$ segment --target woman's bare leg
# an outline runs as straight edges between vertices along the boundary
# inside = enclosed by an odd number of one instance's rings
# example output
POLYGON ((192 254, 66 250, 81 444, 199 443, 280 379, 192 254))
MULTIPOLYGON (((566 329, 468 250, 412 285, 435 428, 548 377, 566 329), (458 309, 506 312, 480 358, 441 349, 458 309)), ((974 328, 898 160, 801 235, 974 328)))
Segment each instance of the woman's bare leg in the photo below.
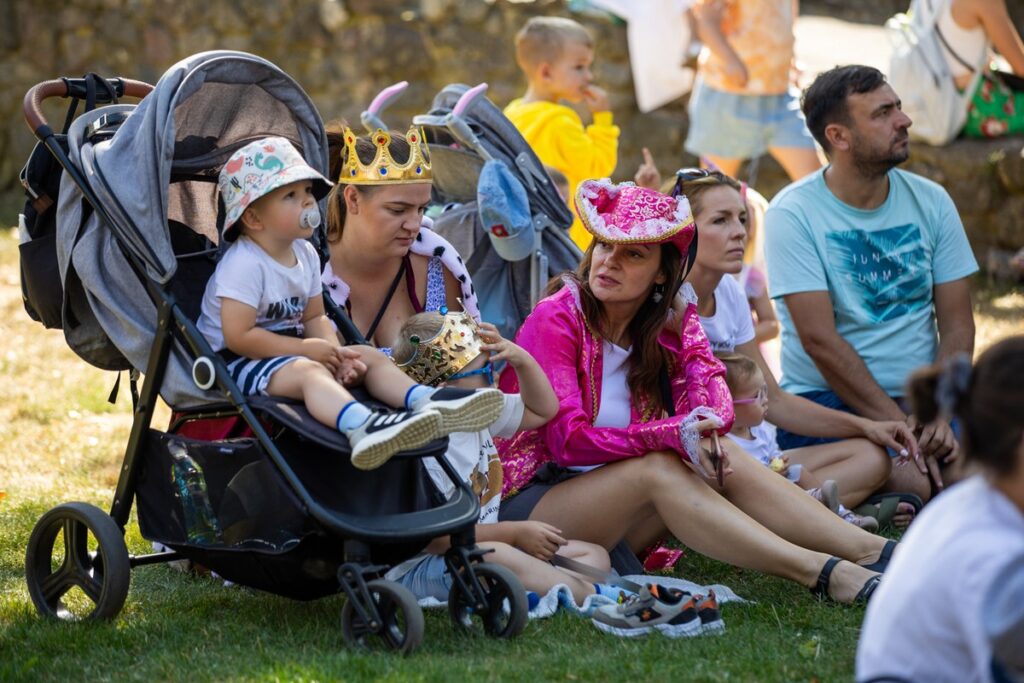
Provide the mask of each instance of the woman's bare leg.
POLYGON ((819 480, 835 480, 839 486, 841 502, 848 508, 854 508, 885 483, 891 470, 891 460, 885 450, 866 439, 848 439, 842 441, 789 450, 786 454, 792 464, 801 464, 819 480))
MULTIPOLYGON (((592 542, 610 548, 629 535, 635 526, 647 523, 653 513, 661 518, 673 535, 695 551, 736 566, 762 571, 793 580, 812 587, 828 556, 799 547, 775 535, 710 488, 687 468, 675 453, 651 453, 646 456, 613 463, 561 483, 549 490, 536 505, 530 518, 550 523, 561 529, 565 536, 592 542)), ((851 563, 841 563, 836 567, 830 587, 832 596, 839 601, 850 602, 872 573, 851 563)), ((765 469, 767 473, 826 514, 832 514, 792 484, 765 469)))
POLYGON ((868 563, 877 559, 885 543, 885 538, 868 533, 857 527, 844 521, 798 487, 770 470, 733 443, 723 440, 721 446, 729 451, 729 465, 734 471, 725 480, 724 495, 739 508, 776 534, 797 545, 860 563, 868 563))
POLYGON ((635 553, 639 553, 661 541, 671 535, 663 520, 656 513, 652 513, 649 517, 632 528, 624 539, 629 548, 635 553))
POLYGON ((797 180, 819 169, 823 163, 815 148, 798 148, 772 147, 768 151, 780 164, 792 180, 797 180))

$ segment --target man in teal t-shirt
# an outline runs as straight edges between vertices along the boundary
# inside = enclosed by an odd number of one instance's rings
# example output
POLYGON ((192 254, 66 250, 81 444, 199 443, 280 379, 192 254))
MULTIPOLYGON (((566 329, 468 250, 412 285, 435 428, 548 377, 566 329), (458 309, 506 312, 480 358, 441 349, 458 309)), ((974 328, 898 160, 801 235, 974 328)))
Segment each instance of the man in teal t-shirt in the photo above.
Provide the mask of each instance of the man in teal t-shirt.
MULTIPOLYGON (((915 493, 926 501, 932 493, 928 472, 938 489, 943 485, 939 466, 956 456, 956 440, 945 421, 920 426, 900 407, 906 379, 917 368, 973 349, 974 331, 968 277, 978 269, 954 203, 941 185, 894 167, 907 159, 909 118, 901 111, 898 97, 875 68, 848 65, 821 74, 804 94, 803 106, 809 129, 828 154, 831 165, 785 188, 772 202, 766 217, 766 255, 771 295, 776 301, 782 326, 782 388, 828 406, 846 410, 877 420, 907 419, 916 428, 922 458, 918 468, 895 468, 886 488, 915 493)), ((779 442, 783 450, 822 442, 780 431, 779 442)))

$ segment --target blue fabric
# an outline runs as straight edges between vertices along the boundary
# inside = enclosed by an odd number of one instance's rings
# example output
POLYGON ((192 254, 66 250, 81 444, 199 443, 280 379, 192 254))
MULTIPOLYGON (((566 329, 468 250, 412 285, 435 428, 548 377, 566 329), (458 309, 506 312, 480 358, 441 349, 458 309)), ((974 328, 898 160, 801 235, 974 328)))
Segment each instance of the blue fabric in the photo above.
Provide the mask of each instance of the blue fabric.
MULTIPOLYGON (((837 438, 809 437, 787 431, 781 428, 776 429, 776 442, 779 448, 783 451, 839 441, 837 438)), ((797 395, 801 397, 828 408, 854 414, 853 410, 834 392, 830 390, 804 392, 797 395)), ((959 441, 961 437, 961 429, 959 421, 955 419, 950 422, 955 438, 959 441)), ((904 398, 899 396, 892 396, 893 400, 905 411, 910 411, 904 398)), ((891 458, 899 457, 899 453, 887 448, 887 452, 891 458)))
POLYGON ((443 556, 435 555, 430 555, 425 557, 411 569, 399 578, 398 582, 410 590, 418 600, 431 597, 443 602, 447 602, 452 583, 451 576, 448 572, 443 556))
MULTIPOLYGON (((776 431, 776 442, 780 450, 785 451, 793 449, 839 441, 837 438, 809 437, 787 431, 779 426, 776 431)), ((853 412, 835 393, 830 390, 803 392, 800 396, 825 407, 849 413, 853 412)))
POLYGON ((799 103, 799 93, 795 88, 782 95, 743 95, 717 90, 697 81, 688 104, 689 127, 684 149, 695 155, 711 155, 734 159, 752 159, 766 153, 771 148, 815 148, 814 140, 807 128, 799 103))
POLYGON ((426 385, 416 384, 409 388, 405 396, 404 403, 407 410, 412 410, 413 405, 422 398, 432 395, 435 389, 426 385))
POLYGON ((765 251, 771 295, 775 300, 782 329, 782 387, 793 394, 829 389, 829 385, 802 347, 783 297, 800 292, 826 292, 831 298, 837 331, 856 350, 881 388, 891 395, 901 394, 909 373, 918 367, 933 362, 938 344, 933 295, 934 286, 966 277, 979 270, 953 202, 941 186, 920 176, 894 169, 889 172, 890 191, 884 203, 875 210, 861 210, 842 203, 826 186, 823 169, 789 186, 774 198, 767 213, 765 251))
POLYGON ((495 158, 486 162, 480 173, 477 189, 478 212, 483 230, 488 233, 492 245, 500 257, 507 261, 519 261, 529 256, 533 249, 535 238, 528 196, 524 187, 503 162, 495 158))
POLYGON ((348 432, 358 428, 365 423, 367 419, 371 416, 372 412, 368 407, 356 401, 351 401, 340 410, 336 419, 336 427, 339 432, 348 432))

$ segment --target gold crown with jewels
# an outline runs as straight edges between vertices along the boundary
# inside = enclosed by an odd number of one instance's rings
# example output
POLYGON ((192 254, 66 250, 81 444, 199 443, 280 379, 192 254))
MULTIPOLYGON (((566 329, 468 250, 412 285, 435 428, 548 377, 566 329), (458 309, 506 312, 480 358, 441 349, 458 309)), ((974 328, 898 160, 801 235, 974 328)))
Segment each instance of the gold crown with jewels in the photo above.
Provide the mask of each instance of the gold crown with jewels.
POLYGON ((446 307, 442 307, 441 312, 444 321, 439 331, 430 339, 422 339, 415 335, 411 336, 409 340, 415 350, 412 355, 406 362, 396 364, 405 374, 418 383, 430 386, 443 382, 459 372, 482 352, 478 324, 470 314, 465 312, 448 312, 446 307))
POLYGON ((432 177, 428 153, 422 132, 418 127, 412 126, 405 135, 410 149, 409 159, 403 164, 397 163, 391 155, 389 149, 391 134, 378 128, 369 138, 377 149, 373 160, 368 166, 362 163, 356 151, 357 135, 347 126, 343 132, 346 156, 338 178, 339 183, 362 185, 401 184, 430 182, 432 177))

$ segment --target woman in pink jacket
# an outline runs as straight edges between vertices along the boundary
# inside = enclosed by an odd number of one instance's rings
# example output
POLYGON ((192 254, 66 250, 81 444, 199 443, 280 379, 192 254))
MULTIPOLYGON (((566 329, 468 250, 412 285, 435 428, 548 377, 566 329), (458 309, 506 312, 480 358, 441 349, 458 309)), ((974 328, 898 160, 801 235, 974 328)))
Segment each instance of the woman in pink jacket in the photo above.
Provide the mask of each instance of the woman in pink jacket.
MULTIPOLYGON (((712 354, 698 318, 692 287, 681 284, 696 230, 686 197, 673 198, 627 183, 615 185, 606 180, 582 182, 575 198, 580 217, 595 238, 576 274, 564 276, 561 288, 539 304, 520 330, 517 341, 540 361, 560 400, 560 412, 546 425, 500 444, 505 484, 502 518, 545 520, 564 534, 613 548, 624 542, 634 551, 648 547, 670 533, 694 550, 725 562, 791 579, 843 603, 868 599, 888 559, 883 540, 846 523, 812 498, 725 440, 717 441, 732 425, 732 399, 724 381, 724 368, 712 354)), ((501 388, 516 391, 515 376, 506 372, 501 388)))

